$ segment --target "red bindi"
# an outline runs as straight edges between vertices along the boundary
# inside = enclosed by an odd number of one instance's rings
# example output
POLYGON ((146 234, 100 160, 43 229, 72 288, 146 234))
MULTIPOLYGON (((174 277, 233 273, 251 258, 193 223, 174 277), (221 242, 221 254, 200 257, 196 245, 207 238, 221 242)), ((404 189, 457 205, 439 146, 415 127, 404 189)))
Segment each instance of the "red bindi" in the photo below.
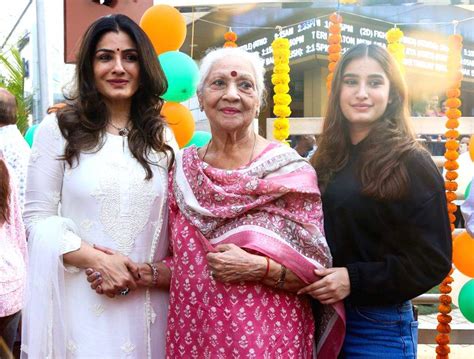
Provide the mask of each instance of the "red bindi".
POLYGON ((237 72, 235 71, 231 71, 231 75, 232 77, 236 77, 237 76, 237 72))
POLYGON ((120 50, 121 49, 117 48, 117 52, 120 52, 120 50))

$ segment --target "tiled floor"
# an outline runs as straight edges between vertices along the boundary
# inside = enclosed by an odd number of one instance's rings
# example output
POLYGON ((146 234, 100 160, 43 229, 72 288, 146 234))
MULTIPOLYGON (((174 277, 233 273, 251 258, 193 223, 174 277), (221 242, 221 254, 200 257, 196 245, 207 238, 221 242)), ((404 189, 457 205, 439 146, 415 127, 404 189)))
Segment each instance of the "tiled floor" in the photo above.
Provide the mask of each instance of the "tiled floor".
MULTIPOLYGON (((470 345, 450 345, 451 352, 450 355, 450 359, 474 359, 474 344, 470 345)), ((466 320, 462 315, 458 309, 454 309, 451 313, 453 319, 452 324, 452 328, 472 330, 472 337, 474 343, 474 324, 466 320)), ((435 353, 436 344, 421 344, 418 347, 418 359, 427 359, 436 358, 436 351, 435 353)), ((418 316, 420 330, 424 328, 429 329, 436 328, 437 324, 437 313, 434 314, 418 316)), ((433 337, 433 343, 435 340, 433 337)))

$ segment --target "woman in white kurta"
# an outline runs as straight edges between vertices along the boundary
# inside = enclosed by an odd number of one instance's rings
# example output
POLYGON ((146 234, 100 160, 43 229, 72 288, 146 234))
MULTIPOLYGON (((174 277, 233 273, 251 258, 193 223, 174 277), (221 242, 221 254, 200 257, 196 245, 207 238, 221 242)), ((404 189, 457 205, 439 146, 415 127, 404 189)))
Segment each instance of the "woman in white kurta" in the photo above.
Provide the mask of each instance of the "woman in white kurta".
MULTIPOLYGON (((65 109, 46 117, 38 129, 28 171, 25 218, 29 236, 30 266, 23 334, 23 356, 30 358, 50 357, 59 358, 160 358, 164 356, 168 298, 166 288, 151 291, 137 285, 140 280, 137 263, 155 262, 166 256, 168 247, 166 224, 167 173, 172 157, 168 143, 171 137, 162 124, 154 133, 159 135, 156 141, 151 141, 139 116, 140 104, 147 95, 143 92, 153 90, 158 112, 162 102, 158 97, 167 88, 161 80, 161 88, 150 89, 147 83, 151 74, 163 78, 159 65, 146 63, 157 58, 145 34, 128 18, 122 15, 114 15, 99 19, 87 30, 78 58, 77 77, 78 95, 65 109), (91 96, 83 90, 87 61, 92 67, 94 88, 105 109, 105 118, 79 118, 72 116, 77 112, 86 117, 84 97, 91 96), (78 127, 91 129, 90 123, 97 125, 98 141, 90 150, 83 146, 77 156, 67 157, 74 146, 82 143, 70 133, 78 127), (99 295, 90 289, 83 269, 91 267, 103 275, 102 292, 108 295, 99 295), (107 254, 94 249, 93 244, 115 249, 115 254, 107 254), (151 145, 140 147, 137 138, 151 145), (137 148, 143 148, 142 156, 136 156, 137 148), (148 166, 143 165, 139 158, 147 160, 148 166)), ((163 120, 158 116, 154 116, 152 126, 163 120)))

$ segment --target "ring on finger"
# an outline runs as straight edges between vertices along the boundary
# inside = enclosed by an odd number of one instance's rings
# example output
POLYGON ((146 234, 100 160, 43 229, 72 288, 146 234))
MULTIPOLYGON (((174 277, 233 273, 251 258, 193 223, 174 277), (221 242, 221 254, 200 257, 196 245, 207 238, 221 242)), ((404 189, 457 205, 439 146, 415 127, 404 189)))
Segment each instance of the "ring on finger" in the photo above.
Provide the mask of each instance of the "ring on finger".
POLYGON ((128 287, 124 289, 120 291, 119 290, 119 294, 123 296, 127 295, 130 291, 130 290, 128 287))

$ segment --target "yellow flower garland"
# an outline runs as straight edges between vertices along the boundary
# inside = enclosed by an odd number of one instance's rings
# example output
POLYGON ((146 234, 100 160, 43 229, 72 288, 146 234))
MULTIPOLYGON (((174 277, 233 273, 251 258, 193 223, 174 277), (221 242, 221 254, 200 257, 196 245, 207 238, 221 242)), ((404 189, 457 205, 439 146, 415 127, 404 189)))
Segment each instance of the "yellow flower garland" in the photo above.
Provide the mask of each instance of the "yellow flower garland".
POLYGON ((328 67, 329 73, 326 80, 326 86, 329 95, 331 90, 333 74, 335 70, 337 63, 341 56, 342 47, 341 44, 342 40, 341 31, 341 24, 343 20, 342 16, 335 12, 329 16, 330 25, 329 25, 328 48, 328 67))
POLYGON ((289 137, 289 122, 288 117, 291 113, 290 104, 292 99, 288 92, 289 92, 290 72, 289 60, 290 54, 290 44, 288 38, 277 38, 272 42, 272 46, 274 59, 274 67, 272 77, 271 79, 274 86, 275 95, 273 96, 274 104, 273 112, 277 117, 274 123, 273 135, 276 140, 283 142, 289 137))
MULTIPOLYGON (((445 155, 446 161, 444 166, 446 170, 445 177, 446 199, 447 197, 449 218, 451 225, 451 230, 454 231, 455 214, 457 207, 453 202, 457 197, 455 193, 458 187, 456 180, 458 176, 456 171, 459 167, 457 160, 459 154, 457 151, 459 144, 457 140, 459 133, 456 129, 459 125, 459 119, 462 114, 458 108, 462 105, 458 97, 462 94, 460 90, 462 77, 461 66, 462 36, 458 35, 453 35, 449 37, 448 70, 449 84, 446 94, 448 98, 446 102, 448 109, 446 112, 447 119, 446 124, 447 130, 445 134, 447 139, 445 146, 446 148, 445 155)), ((448 294, 452 291, 450 285, 454 279, 449 275, 443 281, 440 286, 440 293, 441 291, 439 310, 437 330, 439 334, 436 337, 437 346, 436 348, 437 358, 444 359, 448 359, 450 350, 449 345, 449 334, 451 330, 450 325, 451 317, 449 314, 451 310, 451 298, 448 294)))
POLYGON ((389 52, 395 59, 400 69, 403 74, 405 73, 403 62, 405 55, 405 46, 401 43, 401 39, 402 39, 404 35, 402 31, 399 28, 395 27, 387 31, 386 36, 387 44, 388 42, 387 48, 389 52))

